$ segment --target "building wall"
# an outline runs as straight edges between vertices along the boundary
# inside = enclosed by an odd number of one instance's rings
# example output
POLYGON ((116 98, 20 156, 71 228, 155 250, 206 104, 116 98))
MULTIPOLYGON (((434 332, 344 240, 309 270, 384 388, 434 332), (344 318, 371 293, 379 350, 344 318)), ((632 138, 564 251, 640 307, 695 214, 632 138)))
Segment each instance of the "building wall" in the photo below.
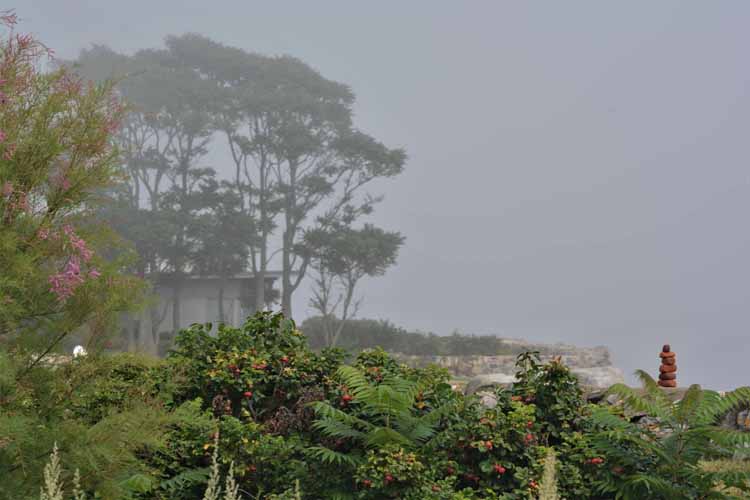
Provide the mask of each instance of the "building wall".
MULTIPOLYGON (((219 323, 219 284, 218 280, 190 280, 181 288, 180 321, 178 328, 185 328, 195 323, 205 323, 210 322, 215 324, 219 323)), ((239 326, 244 318, 250 311, 243 310, 241 305, 242 289, 241 280, 230 280, 225 285, 223 297, 224 305, 225 323, 232 326, 239 326)), ((160 286, 156 290, 160 298, 159 310, 160 314, 164 314, 164 320, 159 326, 160 331, 174 331, 172 320, 173 288, 168 286, 160 286)))
MULTIPOLYGON (((163 353, 172 345, 173 319, 172 310, 173 306, 174 288, 167 283, 161 283, 154 288, 158 300, 135 317, 126 316, 123 322, 129 350, 143 350, 154 353, 163 353), (156 319, 156 328, 153 327, 152 317, 156 319), (156 340, 152 333, 157 331, 156 340)), ((219 307, 218 303, 220 280, 209 278, 192 278, 186 280, 180 291, 180 319, 177 329, 186 328, 193 324, 213 323, 215 331, 219 323, 219 307)), ((225 323, 230 326, 240 326, 248 315, 254 314, 254 279, 244 277, 225 280, 223 296, 225 323), (251 304, 250 308, 242 306, 251 304)), ((275 278, 267 278, 267 287, 271 287, 275 278)))

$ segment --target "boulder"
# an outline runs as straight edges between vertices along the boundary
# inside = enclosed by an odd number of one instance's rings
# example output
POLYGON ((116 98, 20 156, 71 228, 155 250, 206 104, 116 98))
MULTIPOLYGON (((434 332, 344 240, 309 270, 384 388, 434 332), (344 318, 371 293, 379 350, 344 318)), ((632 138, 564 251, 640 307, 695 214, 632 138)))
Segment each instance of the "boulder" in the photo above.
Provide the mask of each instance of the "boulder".
POLYGON ((482 375, 475 377, 468 382, 464 390, 465 395, 469 395, 474 394, 484 389, 493 389, 497 387, 510 387, 515 381, 515 375, 502 373, 492 373, 490 374, 482 375))
POLYGON ((621 369, 611 366, 600 366, 598 367, 576 368, 572 368, 571 371, 578 379, 580 384, 585 387, 593 389, 603 389, 608 388, 617 383, 624 383, 624 375, 621 369))

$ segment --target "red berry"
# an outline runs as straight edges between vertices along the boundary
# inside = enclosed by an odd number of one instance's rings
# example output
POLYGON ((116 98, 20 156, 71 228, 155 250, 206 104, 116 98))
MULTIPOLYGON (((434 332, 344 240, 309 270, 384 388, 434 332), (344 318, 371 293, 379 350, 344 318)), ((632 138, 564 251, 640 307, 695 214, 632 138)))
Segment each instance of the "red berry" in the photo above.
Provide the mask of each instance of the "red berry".
POLYGON ((386 474, 385 476, 385 480, 386 484, 387 484, 393 481, 394 479, 392 475, 390 474, 386 474))
POLYGON ((371 487, 372 483, 373 482, 368 479, 366 479, 362 481, 362 484, 366 487, 371 487))
POLYGON ((247 391, 243 393, 243 394, 245 398, 251 398, 253 394, 251 391, 247 391))
POLYGON ((484 444, 487 450, 491 450, 493 448, 493 444, 492 441, 486 441, 484 444))
POLYGON ((348 402, 352 400, 353 398, 352 396, 348 394, 344 394, 342 397, 342 400, 346 402, 348 402))
POLYGON ((532 422, 534 421, 528 421, 527 424, 527 428, 532 428, 534 423, 532 422))
POLYGON ((289 358, 287 356, 283 356, 280 360, 281 360, 281 362, 285 364, 289 362, 289 358))
POLYGON ((532 434, 528 433, 525 437, 525 441, 528 443, 532 442, 534 440, 534 436, 532 434))
POLYGON ((507 471, 506 470, 502 465, 496 464, 494 466, 494 470, 499 474, 503 474, 507 471))

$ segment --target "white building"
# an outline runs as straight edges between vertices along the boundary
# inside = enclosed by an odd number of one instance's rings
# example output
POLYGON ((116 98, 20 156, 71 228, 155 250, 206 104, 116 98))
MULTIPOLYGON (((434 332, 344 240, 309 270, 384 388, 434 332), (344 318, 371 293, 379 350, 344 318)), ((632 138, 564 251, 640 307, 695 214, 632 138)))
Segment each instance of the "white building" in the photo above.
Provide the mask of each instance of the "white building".
MULTIPOLYGON (((215 276, 185 276, 180 287, 178 300, 179 306, 177 328, 174 328, 174 318, 175 291, 174 282, 170 276, 160 276, 154 287, 153 301, 136 316, 128 318, 124 321, 128 350, 144 350, 148 352, 165 352, 171 345, 174 332, 196 323, 212 323, 215 328, 221 322, 231 326, 240 326, 246 318, 256 312, 256 279, 253 273, 242 273, 223 280, 215 276), (219 296, 223 296, 223 319, 219 305, 219 296)), ((281 271, 267 271, 265 279, 265 295, 267 308, 275 302, 279 292, 273 287, 275 281, 281 277, 281 271)))

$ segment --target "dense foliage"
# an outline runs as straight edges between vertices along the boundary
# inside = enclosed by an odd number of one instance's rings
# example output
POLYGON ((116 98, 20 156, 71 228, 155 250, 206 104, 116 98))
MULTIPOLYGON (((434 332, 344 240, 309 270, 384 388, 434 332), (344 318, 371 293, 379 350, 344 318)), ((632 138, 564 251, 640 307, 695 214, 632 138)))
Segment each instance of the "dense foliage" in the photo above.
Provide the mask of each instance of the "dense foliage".
POLYGON ((327 331, 341 328, 340 339, 337 346, 348 351, 355 352, 380 347, 390 352, 395 352, 411 355, 432 355, 453 356, 486 355, 517 354, 521 352, 518 346, 506 343, 502 339, 492 335, 470 335, 456 332, 449 336, 441 336, 431 333, 410 332, 385 320, 361 319, 351 319, 343 322, 335 319, 326 321, 320 317, 306 319, 300 326, 313 348, 321 348, 327 345, 327 331))
MULTIPOLYGON (((176 290, 172 311, 174 325, 180 324, 180 291, 188 275, 228 276, 246 270, 258 278, 245 304, 247 310, 261 310, 276 297, 265 287, 271 261, 280 267, 280 307, 291 317, 292 297, 315 260, 318 269, 340 281, 363 271, 372 276, 369 255, 351 248, 352 235, 366 235, 369 241, 388 241, 389 232, 371 232, 360 218, 371 213, 380 198, 366 189, 377 180, 393 178, 402 172, 407 157, 403 150, 390 148, 356 127, 353 107, 356 98, 348 86, 328 79, 302 61, 288 56, 267 56, 224 45, 197 34, 167 37, 164 47, 140 50, 129 56, 99 45, 89 48, 70 64, 80 74, 95 81, 116 79, 116 89, 130 105, 116 140, 123 153, 121 160, 125 177, 117 201, 107 213, 108 220, 136 247, 141 258, 138 270, 156 284, 168 279, 176 290), (230 160, 230 171, 221 176, 207 164, 209 152, 230 160), (314 252, 322 246, 336 247, 343 258, 324 262, 314 252), (310 234, 326 237, 311 242, 310 234)), ((157 345, 162 314, 157 310, 153 314, 151 336, 157 345)))
POLYGON ((599 489, 604 493, 619 493, 629 498, 656 496, 660 498, 699 498, 715 485, 720 484, 725 488, 740 488, 746 486, 747 474, 735 471, 707 470, 699 461, 706 459, 732 458, 734 450, 746 450, 750 445, 750 435, 718 427, 717 423, 728 411, 750 402, 750 387, 740 388, 723 396, 713 391, 702 390, 696 384, 690 387, 679 402, 673 403, 646 372, 638 372, 644 387, 643 394, 623 385, 615 385, 610 391, 623 397, 628 406, 658 418, 658 426, 638 426, 600 408, 595 410, 592 421, 603 431, 595 434, 593 445, 604 453, 617 473, 603 479, 599 489))
POLYGON ((663 419, 662 428, 673 432, 664 437, 628 421, 619 408, 586 405, 575 379, 561 362, 540 363, 535 352, 518 356, 519 384, 494 391, 495 405, 453 390, 442 368, 413 369, 399 364, 381 350, 364 351, 347 366, 340 351, 313 352, 294 323, 280 314, 258 313, 239 328, 221 327, 214 337, 210 325, 196 325, 180 333, 175 350, 163 361, 129 355, 89 356, 35 370, 34 385, 13 387, 13 360, 5 355, 0 372, 2 407, 0 431, 0 498, 25 498, 38 492, 43 480, 42 470, 57 441, 62 462, 61 482, 72 486, 74 471, 80 470, 80 487, 90 498, 199 499, 225 482, 243 498, 460 499, 534 499, 543 491, 556 491, 561 498, 704 498, 710 493, 718 498, 720 487, 747 488, 747 472, 702 472, 701 460, 731 457, 737 446, 750 442, 750 436, 714 427, 717 418, 727 410, 750 401, 747 388, 724 397, 695 387, 675 406, 649 388, 647 398, 618 385, 627 408, 644 409, 663 419))

